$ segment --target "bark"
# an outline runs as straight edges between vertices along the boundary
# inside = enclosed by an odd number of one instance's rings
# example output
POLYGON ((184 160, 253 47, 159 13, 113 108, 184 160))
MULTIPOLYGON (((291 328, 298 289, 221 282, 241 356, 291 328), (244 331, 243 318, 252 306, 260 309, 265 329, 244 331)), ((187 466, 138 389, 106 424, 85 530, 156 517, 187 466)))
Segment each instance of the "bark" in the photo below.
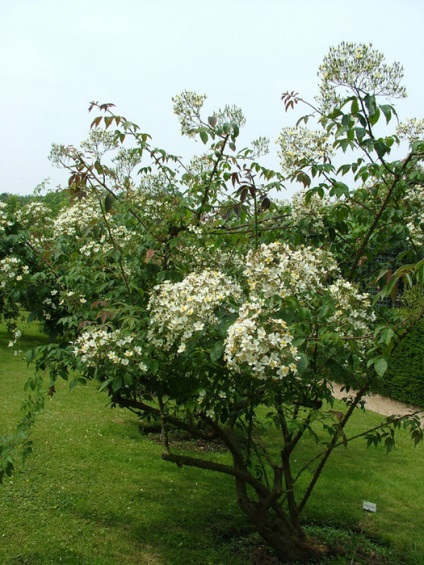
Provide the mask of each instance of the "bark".
POLYGON ((253 502, 248 495, 245 482, 236 476, 237 503, 240 509, 246 514, 258 533, 274 551, 281 563, 287 564, 297 562, 302 562, 307 563, 313 558, 318 556, 316 551, 312 548, 300 526, 295 527, 288 516, 281 508, 277 501, 271 506, 265 505, 261 503, 263 501, 253 502))

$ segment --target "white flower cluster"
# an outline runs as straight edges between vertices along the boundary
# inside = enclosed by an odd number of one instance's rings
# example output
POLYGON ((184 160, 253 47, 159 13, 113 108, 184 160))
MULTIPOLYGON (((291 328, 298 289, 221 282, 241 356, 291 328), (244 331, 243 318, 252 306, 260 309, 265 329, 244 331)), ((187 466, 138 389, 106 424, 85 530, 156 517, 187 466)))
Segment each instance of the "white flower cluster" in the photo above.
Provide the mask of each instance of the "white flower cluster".
POLYGON ((413 207, 414 213, 409 213, 407 221, 407 226, 412 240, 415 245, 420 247, 424 245, 424 215, 423 188, 416 186, 408 190, 407 197, 408 203, 413 207))
POLYGON ((54 301, 50 298, 47 298, 42 301, 43 306, 43 316, 46 320, 50 320, 52 316, 49 310, 56 310, 57 306, 54 301))
POLYGON ((80 199, 76 199, 71 207, 67 208, 60 213, 54 222, 53 231, 53 236, 56 238, 62 236, 67 236, 74 237, 80 235, 90 226, 94 224, 101 219, 101 211, 98 199, 95 194, 91 193, 80 199))
POLYGON ((174 113, 178 116, 181 127, 181 134, 190 136, 194 135, 194 131, 199 127, 201 122, 200 111, 207 97, 206 95, 200 95, 192 91, 185 90, 179 95, 172 98, 174 113))
POLYGON ((62 236, 73 237, 74 243, 78 249, 81 256, 92 260, 99 255, 103 256, 116 248, 120 250, 125 257, 131 258, 133 249, 141 242, 143 235, 140 231, 132 230, 122 224, 118 214, 105 213, 107 221, 106 225, 99 201, 95 194, 90 194, 80 200, 75 201, 73 205, 59 214, 54 223, 53 234, 55 238, 62 236), (89 233, 89 228, 96 226, 97 231, 89 233))
POLYGON ((5 288, 9 284, 15 281, 19 281, 23 280, 24 276, 29 274, 29 268, 21 262, 21 260, 15 257, 11 256, 0 259, 0 288, 5 288))
POLYGON ((410 118, 399 124, 396 129, 396 134, 402 139, 406 139, 411 143, 419 140, 424 138, 424 119, 410 118))
POLYGON ((270 153, 270 139, 263 136, 259 136, 259 137, 251 141, 252 151, 251 158, 256 159, 259 157, 266 155, 270 153))
POLYGON ((226 123, 233 124, 240 128, 244 127, 246 123, 246 119, 244 115, 242 110, 238 107, 234 105, 225 105, 223 109, 220 108, 217 112, 214 112, 213 116, 217 121, 217 126, 222 126, 226 123))
MULTIPOLYGON (((289 299, 296 298, 294 303, 315 312, 318 317, 324 303, 329 313, 326 319, 318 321, 322 326, 345 340, 347 349, 353 345, 360 353, 364 347, 354 345, 370 333, 369 324, 375 319, 369 311, 369 295, 359 293, 352 284, 341 279, 339 269, 333 257, 329 252, 304 246, 294 249, 277 241, 270 244, 264 244, 248 253, 245 260, 246 266, 243 272, 250 290, 239 310, 238 318, 229 328, 224 342, 225 350, 224 358, 228 369, 234 373, 249 372, 254 378, 277 380, 287 377, 297 378, 297 363, 301 356, 295 344, 295 332, 278 313, 289 299)), ((190 339, 218 322, 215 308, 231 296, 239 305, 243 299, 240 286, 221 272, 206 269, 199 273, 192 273, 179 283, 166 282, 156 288, 149 304, 151 316, 148 338, 152 345, 166 351, 171 351, 171 357, 184 352, 190 339)))
POLYGON ((127 198, 130 200, 132 205, 137 207, 142 212, 143 218, 143 224, 146 226, 155 225, 159 226, 165 219, 175 213, 176 200, 173 194, 164 192, 160 193, 157 191, 151 190, 143 184, 140 190, 135 190, 127 194, 127 198))
POLYGON ((119 143, 117 141, 113 132, 98 128, 92 128, 87 139, 80 144, 82 149, 88 153, 91 153, 96 159, 100 160, 105 153, 119 147, 119 143))
POLYGON ((177 347, 177 353, 182 353, 185 349, 188 342, 194 334, 202 331, 207 325, 217 323, 215 312, 216 307, 231 297, 239 299, 242 293, 239 285, 221 272, 206 269, 200 273, 191 273, 182 282, 174 283, 167 281, 155 287, 155 291, 150 300, 148 308, 151 312, 151 326, 147 337, 151 343, 166 350, 177 347))
POLYGON ((216 247, 214 243, 209 244, 206 240, 207 232, 203 233, 199 227, 192 228, 189 226, 188 231, 195 234, 196 240, 196 245, 192 245, 190 240, 180 247, 175 248, 174 253, 178 255, 178 264, 187 272, 194 270, 199 271, 203 269, 208 269, 225 272, 231 272, 234 274, 241 274, 245 266, 245 256, 241 254, 237 248, 228 248, 216 247))
POLYGON ((333 276, 339 274, 336 262, 330 253, 323 250, 301 246, 293 251, 288 245, 277 242, 269 244, 262 244, 257 251, 251 251, 247 254, 245 271, 252 294, 261 298, 296 296, 301 303, 305 303, 321 292, 327 285, 327 281, 333 276))
POLYGON ((47 206, 40 202, 35 201, 27 204, 16 212, 16 218, 19 223, 23 225, 26 229, 31 228, 31 229, 42 228, 46 229, 46 227, 51 226, 53 222, 52 217, 52 212, 47 206))
POLYGON ((309 235, 314 232, 320 232, 324 227, 323 219, 328 210, 330 203, 330 199, 327 197, 321 198, 318 194, 313 194, 311 198, 307 202, 306 191, 301 190, 293 195, 290 203, 291 209, 291 221, 295 226, 299 226, 304 235, 309 235), (307 225, 301 225, 303 220, 308 219, 307 225))
POLYGON ((228 368, 239 373, 245 368, 249 367, 255 378, 278 380, 292 374, 294 377, 297 373, 297 348, 292 345, 293 337, 289 331, 285 321, 271 317, 266 317, 267 313, 263 311, 263 300, 254 300, 241 306, 237 321, 229 328, 225 344, 225 358, 228 368))
POLYGON ((134 365, 143 372, 148 370, 142 359, 142 348, 138 345, 134 345, 134 336, 125 334, 120 330, 109 330, 93 327, 88 327, 78 338, 75 342, 72 342, 74 355, 78 357, 82 363, 92 367, 96 367, 106 362, 118 366, 120 365, 125 366, 134 365))
POLYGON ((187 167, 187 171, 183 177, 184 182, 188 189, 187 193, 190 194, 200 191, 199 185, 203 185, 199 180, 206 177, 204 176, 213 169, 213 159, 212 155, 205 153, 192 157, 187 167))
POLYGON ((0 233, 4 232, 5 227, 13 225, 12 224, 12 223, 8 218, 5 209, 6 209, 6 205, 4 202, 0 202, 0 233))
MULTIPOLYGON (((14 347, 21 336, 22 335, 22 331, 20 329, 16 328, 12 330, 13 339, 10 342, 9 340, 8 346, 9 348, 14 347)), ((14 354, 17 355, 18 353, 22 353, 22 351, 15 351, 14 354)))
POLYGON ((305 159, 308 164, 318 161, 321 163, 328 161, 330 157, 335 153, 329 141, 329 136, 323 131, 318 131, 310 130, 304 127, 289 127, 283 129, 277 139, 277 143, 279 146, 279 155, 283 170, 291 174, 297 171, 305 159))
POLYGON ((397 98, 406 97, 406 90, 401 84, 403 77, 403 68, 398 62, 388 65, 384 62, 384 55, 377 50, 372 48, 372 44, 343 42, 336 47, 331 47, 328 54, 319 68, 318 76, 321 80, 320 89, 320 94, 317 100, 320 104, 323 111, 331 111, 340 100, 354 93, 365 93, 397 98), (342 88, 341 96, 335 92, 338 86, 342 88))
POLYGON ((83 256, 91 258, 98 254, 105 254, 117 247, 123 251, 125 257, 137 241, 141 239, 139 234, 133 231, 128 230, 125 225, 118 225, 114 223, 110 223, 108 232, 101 235, 98 239, 84 240, 86 243, 80 247, 79 251, 83 256))
POLYGON ((370 299, 368 293, 359 293, 354 285, 347 281, 339 279, 327 289, 334 300, 336 307, 334 313, 328 318, 328 323, 332 330, 338 333, 340 337, 358 337, 367 335, 370 331, 370 325, 375 319, 375 314, 370 311, 370 299))

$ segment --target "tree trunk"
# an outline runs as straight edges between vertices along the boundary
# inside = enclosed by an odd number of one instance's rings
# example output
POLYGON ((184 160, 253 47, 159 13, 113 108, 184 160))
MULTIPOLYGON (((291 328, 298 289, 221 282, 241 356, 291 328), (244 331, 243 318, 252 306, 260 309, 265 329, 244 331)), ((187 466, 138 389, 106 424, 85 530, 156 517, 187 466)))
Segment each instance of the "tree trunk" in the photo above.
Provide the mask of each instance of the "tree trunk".
POLYGON ((277 506, 265 508, 261 506, 261 502, 253 502, 249 497, 247 493, 246 486, 242 481, 236 478, 237 498, 238 504, 241 510, 246 514, 258 533, 274 551, 279 560, 285 564, 296 562, 308 562, 312 557, 317 557, 317 553, 312 546, 308 544, 308 540, 300 526, 295 527, 291 522, 288 515, 275 503, 277 506))
POLYGON ((249 517, 255 528, 260 535, 275 552, 278 558, 282 563, 303 562, 308 562, 315 554, 314 550, 308 545, 307 539, 302 530, 298 531, 293 528, 278 517, 274 515, 269 511, 262 512, 257 510, 253 514, 249 512, 249 517))

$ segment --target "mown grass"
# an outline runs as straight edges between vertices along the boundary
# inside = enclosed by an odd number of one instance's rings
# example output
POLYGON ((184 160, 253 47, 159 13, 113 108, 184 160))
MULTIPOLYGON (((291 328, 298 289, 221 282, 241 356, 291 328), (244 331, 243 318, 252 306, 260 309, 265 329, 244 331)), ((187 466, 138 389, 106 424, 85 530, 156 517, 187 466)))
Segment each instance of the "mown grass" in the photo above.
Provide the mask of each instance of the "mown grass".
MULTIPOLYGON (((50 399, 34 430, 34 453, 0 489, 0 564, 36 564, 53 563, 115 565, 136 563, 158 565, 199 564, 240 565, 252 562, 251 554, 255 551, 251 536, 241 536, 250 529, 235 504, 233 483, 230 478, 188 468, 180 469, 161 460, 161 447, 153 438, 140 434, 136 418, 131 413, 108 407, 106 396, 98 393, 93 385, 69 390, 66 383, 59 383, 57 393, 50 399)), ((318 484, 304 516, 306 523, 328 526, 325 531, 311 525, 311 532, 329 538, 344 539, 335 527, 341 527, 364 533, 392 546, 406 564, 424 564, 424 529, 423 446, 414 449, 404 433, 398 435, 398 449, 387 456, 383 449, 367 449, 362 441, 336 453, 318 484), (366 514, 362 509, 362 499, 377 503, 377 514, 366 514)), ((19 418, 25 380, 30 372, 22 358, 7 348, 7 335, 0 330, 0 436, 12 430, 19 418)), ((359 430, 378 421, 378 416, 356 414, 351 430, 359 430)), ((22 349, 29 347, 42 338, 33 325, 25 331, 22 349)), ((312 441, 306 443, 298 454, 298 464, 317 450, 312 441)), ((356 534, 347 534, 354 548, 358 538, 356 534)), ((212 457, 225 458, 225 454, 217 452, 212 457)), ((387 563, 398 563, 394 556, 387 563)))

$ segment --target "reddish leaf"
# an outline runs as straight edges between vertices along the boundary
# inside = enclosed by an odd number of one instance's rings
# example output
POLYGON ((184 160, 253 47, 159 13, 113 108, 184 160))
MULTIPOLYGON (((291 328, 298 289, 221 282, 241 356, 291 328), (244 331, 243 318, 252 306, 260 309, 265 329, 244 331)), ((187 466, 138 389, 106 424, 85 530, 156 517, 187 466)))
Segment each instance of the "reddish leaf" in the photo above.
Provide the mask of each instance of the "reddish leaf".
POLYGON ((150 261, 154 256, 156 252, 154 249, 150 249, 146 252, 145 261, 146 263, 150 261))

